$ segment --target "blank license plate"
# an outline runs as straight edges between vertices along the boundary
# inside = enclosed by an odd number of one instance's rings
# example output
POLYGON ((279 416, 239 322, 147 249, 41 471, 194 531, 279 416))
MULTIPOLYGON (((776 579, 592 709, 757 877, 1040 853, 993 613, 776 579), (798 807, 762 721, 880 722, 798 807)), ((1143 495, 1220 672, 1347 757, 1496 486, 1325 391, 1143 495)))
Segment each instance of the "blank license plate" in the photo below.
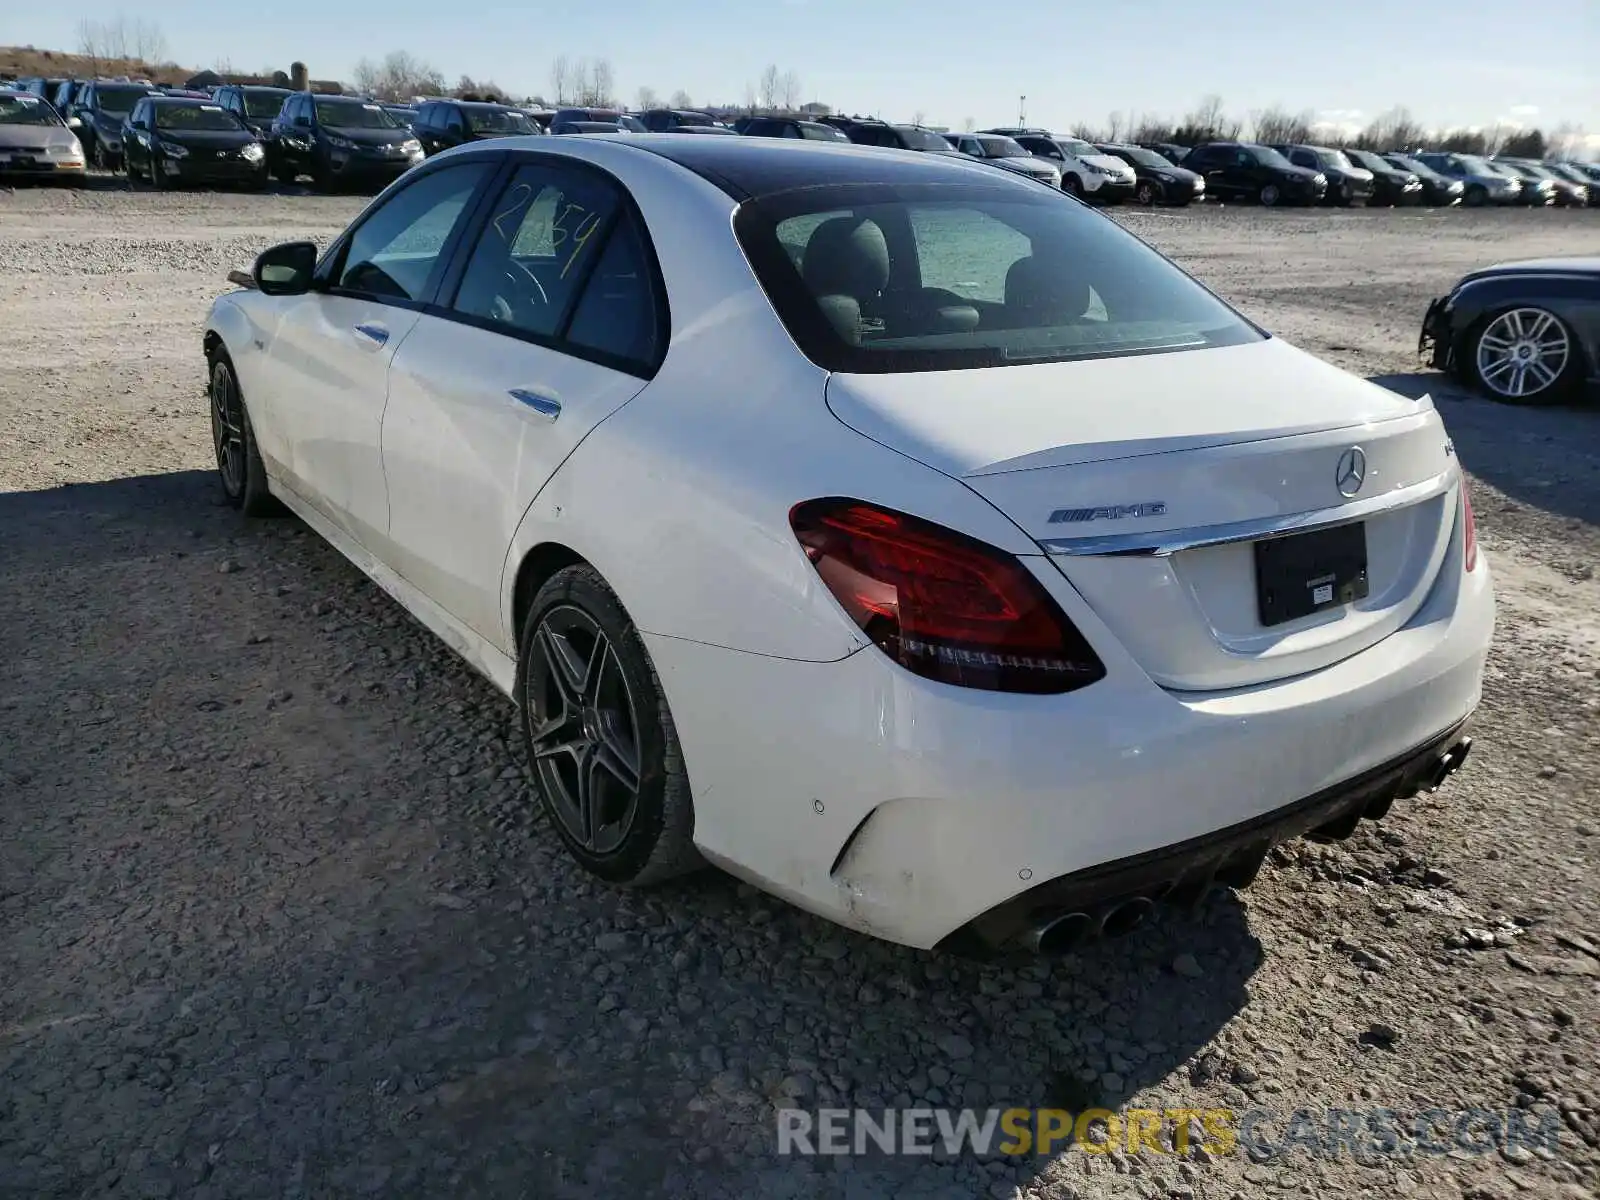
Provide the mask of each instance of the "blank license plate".
POLYGON ((1355 523, 1254 542, 1259 618, 1263 626, 1277 625, 1364 598, 1368 595, 1367 555, 1364 523, 1355 523))

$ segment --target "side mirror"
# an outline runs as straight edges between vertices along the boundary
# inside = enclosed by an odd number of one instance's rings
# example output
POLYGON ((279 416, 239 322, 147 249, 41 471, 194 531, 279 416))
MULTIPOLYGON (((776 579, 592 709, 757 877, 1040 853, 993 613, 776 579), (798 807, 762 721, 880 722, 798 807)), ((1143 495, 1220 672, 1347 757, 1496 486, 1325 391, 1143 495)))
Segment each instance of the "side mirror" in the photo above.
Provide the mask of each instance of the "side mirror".
POLYGON ((264 251, 257 259, 252 270, 252 276, 261 292, 268 295, 300 295, 309 291, 316 265, 317 249, 314 243, 301 241, 281 244, 264 251))
POLYGON ((68 116, 65 120, 65 124, 67 128, 75 130, 82 127, 82 121, 76 116, 68 116))

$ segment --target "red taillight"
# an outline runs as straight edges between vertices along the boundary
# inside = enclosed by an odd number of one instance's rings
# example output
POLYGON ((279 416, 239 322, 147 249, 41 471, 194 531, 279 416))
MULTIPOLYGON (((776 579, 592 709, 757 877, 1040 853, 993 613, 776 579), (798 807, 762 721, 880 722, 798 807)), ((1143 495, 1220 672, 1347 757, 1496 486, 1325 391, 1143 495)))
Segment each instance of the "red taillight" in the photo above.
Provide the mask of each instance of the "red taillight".
POLYGON ((792 528, 818 574, 848 614, 874 643, 911 672, 950 684, 1007 692, 1060 693, 1080 688, 1105 676, 1102 663, 1037 580, 1013 557, 970 537, 917 518, 850 499, 830 498, 800 503, 789 514, 792 528))
POLYGON ((1460 481, 1460 491, 1462 508, 1464 568, 1469 573, 1475 569, 1478 560, 1475 520, 1466 479, 1463 475, 1460 481))

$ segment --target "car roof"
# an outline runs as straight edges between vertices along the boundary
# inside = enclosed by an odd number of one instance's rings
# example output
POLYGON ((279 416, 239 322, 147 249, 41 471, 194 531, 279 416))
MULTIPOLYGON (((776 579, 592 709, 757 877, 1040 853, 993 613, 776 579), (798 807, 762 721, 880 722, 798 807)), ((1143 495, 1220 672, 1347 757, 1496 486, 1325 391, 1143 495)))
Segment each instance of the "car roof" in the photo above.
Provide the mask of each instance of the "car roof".
MULTIPOLYGON (((446 103, 474 109, 490 109, 499 110, 508 109, 518 111, 523 111, 516 106, 508 103, 497 101, 472 101, 455 98, 444 98, 431 102, 438 103, 446 103)), ((415 107, 399 102, 387 102, 388 107, 415 107)))
POLYGON ((198 106, 217 107, 211 99, 192 96, 176 96, 165 94, 153 94, 148 97, 157 107, 171 107, 198 106))
MULTIPOLYGON (((973 170, 982 171, 987 182, 992 174, 997 185, 1009 184, 1009 177, 956 155, 947 156, 829 142, 737 137, 685 137, 675 134, 634 134, 616 144, 655 154, 699 175, 740 201, 809 186, 971 182, 973 170)), ((1034 187, 1024 180, 1014 186, 1034 187)))

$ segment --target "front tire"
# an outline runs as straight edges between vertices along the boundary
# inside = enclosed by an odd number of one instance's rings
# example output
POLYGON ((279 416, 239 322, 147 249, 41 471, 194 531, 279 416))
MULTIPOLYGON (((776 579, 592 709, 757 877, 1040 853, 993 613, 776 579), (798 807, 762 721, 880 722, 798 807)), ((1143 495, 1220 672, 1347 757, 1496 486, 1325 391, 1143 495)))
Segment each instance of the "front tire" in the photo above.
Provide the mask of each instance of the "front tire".
POLYGON ((540 804, 570 854, 587 871, 611 883, 642 887, 680 875, 703 865, 692 839, 694 816, 689 783, 670 710, 641 638, 621 603, 596 570, 584 563, 558 571, 537 591, 521 630, 516 691, 530 768, 540 804))
POLYGON ((1476 185, 1467 190, 1463 201, 1467 207, 1483 207, 1488 201, 1488 194, 1484 187, 1476 185))
POLYGON ((249 517, 268 516, 280 511, 279 503, 270 495, 265 469, 256 443, 246 407, 230 362, 225 354, 218 353, 212 360, 209 393, 214 449, 222 491, 227 503, 249 517))
POLYGON ((1068 173, 1063 177, 1063 190, 1072 196, 1080 200, 1084 200, 1084 190, 1081 182, 1075 174, 1068 173))
POLYGON ((1281 191, 1277 185, 1271 183, 1262 186, 1258 196, 1260 204, 1264 207, 1275 207, 1281 202, 1281 191))
POLYGON ((1134 196, 1136 203, 1147 207, 1155 205, 1158 199, 1156 187, 1150 180, 1138 182, 1134 196))
POLYGON ((1525 306, 1508 309, 1481 322, 1469 336, 1466 367, 1470 378, 1485 394, 1503 403, 1532 406, 1554 404, 1573 391, 1581 374, 1580 352, 1570 331, 1561 318, 1540 307, 1525 306))

